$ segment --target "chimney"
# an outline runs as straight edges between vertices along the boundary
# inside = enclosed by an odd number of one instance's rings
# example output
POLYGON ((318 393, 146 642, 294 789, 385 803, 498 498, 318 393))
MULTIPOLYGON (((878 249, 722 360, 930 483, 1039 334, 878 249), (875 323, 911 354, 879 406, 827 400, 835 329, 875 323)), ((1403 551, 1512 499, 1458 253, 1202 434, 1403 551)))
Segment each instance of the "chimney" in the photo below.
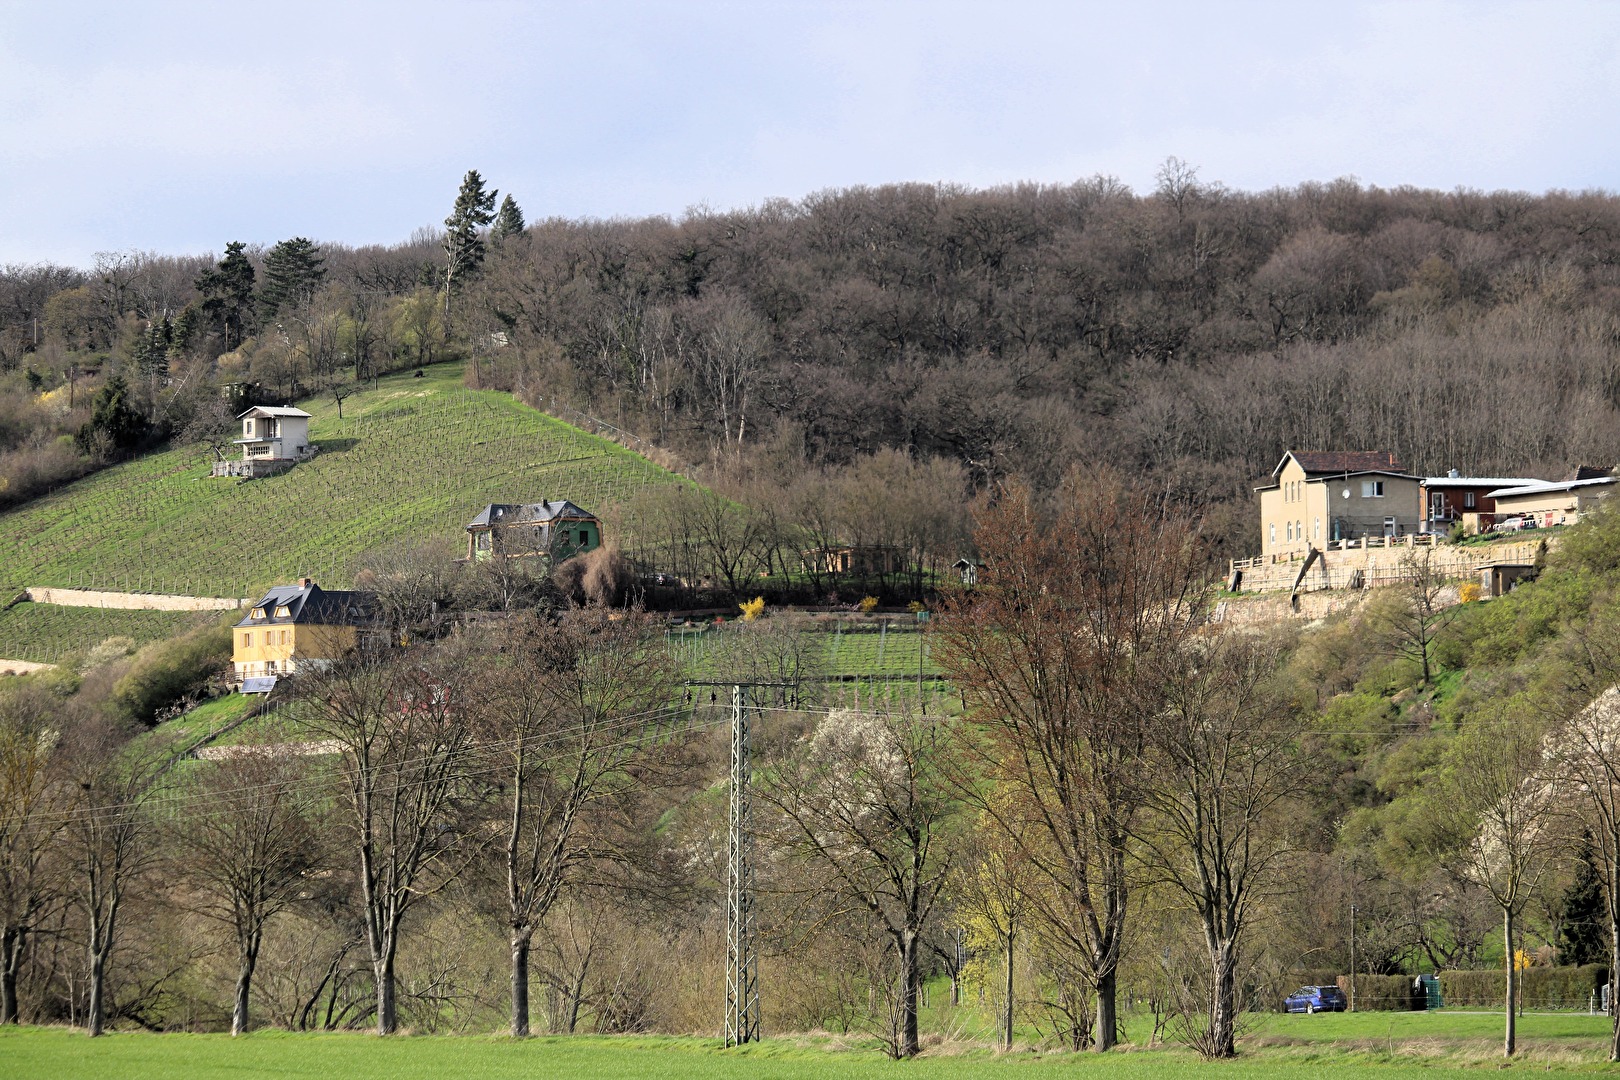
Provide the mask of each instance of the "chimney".
POLYGON ((1448 471, 1448 477, 1453 479, 1460 478, 1460 470, 1453 468, 1448 471))
POLYGON ((299 579, 299 585, 303 588, 310 588, 313 584, 313 580, 309 577, 304 577, 299 579))

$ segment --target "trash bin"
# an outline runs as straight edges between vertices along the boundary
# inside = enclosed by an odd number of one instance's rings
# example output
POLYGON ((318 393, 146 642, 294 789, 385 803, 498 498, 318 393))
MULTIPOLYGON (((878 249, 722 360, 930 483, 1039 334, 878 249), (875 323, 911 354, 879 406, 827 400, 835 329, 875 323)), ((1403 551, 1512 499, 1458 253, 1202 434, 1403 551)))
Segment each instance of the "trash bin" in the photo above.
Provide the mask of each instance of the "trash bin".
POLYGON ((1437 975, 1431 974, 1419 975, 1419 982, 1423 990, 1422 1007, 1428 1010, 1436 1010, 1443 1007, 1443 1002, 1440 983, 1437 975))

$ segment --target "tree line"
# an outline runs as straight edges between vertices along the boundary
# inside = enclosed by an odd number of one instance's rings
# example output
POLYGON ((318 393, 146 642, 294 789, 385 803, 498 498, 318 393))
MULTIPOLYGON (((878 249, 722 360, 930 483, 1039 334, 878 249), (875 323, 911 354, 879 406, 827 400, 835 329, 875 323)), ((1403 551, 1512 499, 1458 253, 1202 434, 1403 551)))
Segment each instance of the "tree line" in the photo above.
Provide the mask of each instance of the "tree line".
MULTIPOLYGON (((1147 477, 1224 522, 1214 535, 1245 551, 1254 544, 1246 487, 1291 446, 1389 448, 1416 470, 1558 475, 1577 463, 1610 464, 1616 453, 1616 251, 1620 249, 1620 209, 1609 193, 1444 192, 1369 187, 1348 180, 1254 193, 1229 190, 1172 158, 1152 192, 1136 193, 1110 178, 979 190, 944 184, 840 189, 730 212, 605 222, 534 219, 470 172, 441 231, 423 230, 399 245, 356 248, 298 237, 261 250, 233 242, 219 259, 113 252, 88 269, 15 265, 0 272, 0 446, 11 492, 38 492, 78 469, 54 439, 90 420, 77 371, 121 372, 143 439, 184 432, 183 383, 253 383, 282 397, 360 380, 397 365, 464 357, 474 385, 507 388, 537 405, 556 400, 616 424, 700 467, 782 481, 807 466, 840 468, 884 448, 960 466, 971 494, 1015 477, 1050 491, 1074 461, 1104 461, 1147 477)), ((81 442, 79 462, 121 448, 81 442)))
MULTIPOLYGON (((890 709, 860 708, 818 679, 806 625, 782 614, 739 624, 708 680, 801 685, 759 695, 756 841, 767 1026, 868 1033, 901 1058, 922 1046, 921 1002, 930 977, 981 990, 1007 1042, 1022 1025, 1054 1045, 1100 1050, 1170 1034, 1217 1058, 1235 1054, 1242 1012, 1271 1005, 1299 969, 1381 973, 1496 963, 1503 973, 1507 1052, 1513 1052, 1513 979, 1538 946, 1568 962, 1612 957, 1620 870, 1613 614, 1602 585, 1620 574, 1620 517, 1606 513, 1576 528, 1536 582, 1497 602, 1436 608, 1422 576, 1376 594, 1361 614, 1315 630, 1246 631, 1215 617, 1199 546, 1203 522, 1162 491, 1075 472, 1052 494, 1015 484, 975 519, 984 564, 978 584, 953 588, 931 620, 931 647, 952 694, 890 709), (1355 905, 1360 958, 1346 958, 1340 920, 1355 905)), ((383 602, 393 629, 343 663, 287 679, 280 704, 194 757, 183 729, 132 725, 105 698, 125 669, 103 665, 12 680, 0 692, 0 1012, 5 1019, 178 1028, 470 1028, 569 1031, 712 1031, 721 1010, 727 702, 688 681, 652 615, 602 604, 514 610, 451 628, 398 590, 383 602)))

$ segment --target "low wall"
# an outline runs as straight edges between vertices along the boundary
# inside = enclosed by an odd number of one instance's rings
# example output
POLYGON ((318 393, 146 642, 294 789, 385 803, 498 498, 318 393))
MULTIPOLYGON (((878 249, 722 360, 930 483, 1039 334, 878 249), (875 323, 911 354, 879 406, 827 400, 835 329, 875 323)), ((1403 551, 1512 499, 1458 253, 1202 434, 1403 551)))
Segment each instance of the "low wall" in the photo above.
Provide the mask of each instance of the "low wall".
POLYGON ((137 610, 182 611, 220 611, 235 610, 253 603, 253 598, 230 598, 140 593, 129 593, 93 590, 43 587, 31 587, 25 590, 26 598, 35 603, 61 606, 137 610))
MULTIPOLYGON (((1382 544, 1325 550, 1300 584, 1301 592, 1326 589, 1340 590, 1396 584, 1406 579, 1406 565, 1410 559, 1427 557, 1432 570, 1441 577, 1463 580, 1474 578, 1480 565, 1491 563, 1535 563, 1540 541, 1525 541, 1485 546, 1382 544)), ((1306 556, 1298 555, 1233 561, 1231 570, 1241 572, 1240 593, 1291 590, 1306 556)))
POLYGON ((25 675, 40 671, 52 669, 56 665, 13 660, 0 658, 0 676, 7 675, 25 675))

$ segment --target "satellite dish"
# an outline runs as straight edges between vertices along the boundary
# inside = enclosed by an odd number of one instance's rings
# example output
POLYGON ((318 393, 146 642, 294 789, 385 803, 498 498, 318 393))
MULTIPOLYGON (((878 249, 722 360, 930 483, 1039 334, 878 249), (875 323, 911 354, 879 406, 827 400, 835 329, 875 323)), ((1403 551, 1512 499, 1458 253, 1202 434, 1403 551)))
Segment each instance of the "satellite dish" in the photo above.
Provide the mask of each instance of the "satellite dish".
POLYGON ((1347 499, 1349 498, 1351 493, 1349 488, 1347 487, 1341 490, 1341 494, 1342 498, 1347 499))

